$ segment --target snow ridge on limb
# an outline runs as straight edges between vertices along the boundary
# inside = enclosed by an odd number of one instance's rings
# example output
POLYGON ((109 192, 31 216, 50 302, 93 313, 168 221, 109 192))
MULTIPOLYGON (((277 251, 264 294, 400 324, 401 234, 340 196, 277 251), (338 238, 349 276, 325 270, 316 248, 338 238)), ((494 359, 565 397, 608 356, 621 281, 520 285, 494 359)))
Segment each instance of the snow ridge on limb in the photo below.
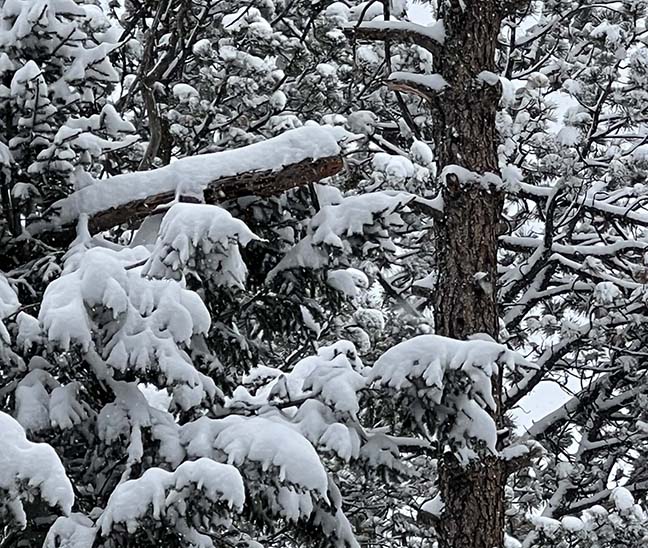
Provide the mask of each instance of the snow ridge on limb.
POLYGON ((387 80, 386 84, 388 88, 394 91, 401 91, 421 97, 430 102, 434 101, 436 94, 440 93, 450 84, 439 74, 422 74, 410 72, 397 71, 390 74, 387 80))
POLYGON ((428 421, 437 431, 438 437, 446 444, 455 447, 462 460, 466 463, 477 456, 477 450, 484 448, 496 455, 497 428, 494 421, 486 409, 495 410, 496 403, 492 395, 492 377, 498 373, 500 365, 511 369, 517 366, 534 367, 526 359, 501 344, 485 340, 475 340, 462 341, 435 335, 421 335, 396 345, 381 356, 367 374, 368 381, 380 384, 401 393, 403 397, 416 400, 414 406, 419 408, 419 412, 431 415, 428 421))
POLYGON ((271 195, 337 174, 343 167, 340 144, 353 136, 341 128, 312 124, 288 131, 276 137, 238 149, 184 158, 158 169, 117 175, 90 185, 52 204, 49 219, 31 224, 28 230, 33 234, 69 231, 82 214, 88 215, 90 232, 99 232, 130 220, 146 217, 156 208, 173 201, 178 193, 188 192, 192 195, 203 195, 207 203, 250 194, 271 195))

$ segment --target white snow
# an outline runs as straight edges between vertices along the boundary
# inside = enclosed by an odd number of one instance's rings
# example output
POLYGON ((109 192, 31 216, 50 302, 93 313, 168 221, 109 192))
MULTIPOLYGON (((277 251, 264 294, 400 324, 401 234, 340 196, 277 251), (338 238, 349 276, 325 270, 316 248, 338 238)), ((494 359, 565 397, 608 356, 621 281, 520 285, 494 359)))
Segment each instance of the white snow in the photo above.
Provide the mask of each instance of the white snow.
POLYGON ((381 384, 397 390, 414 390, 418 398, 424 396, 433 407, 438 406, 439 420, 443 420, 449 405, 453 408, 453 424, 449 436, 461 445, 472 438, 482 440, 491 451, 495 454, 496 430, 494 421, 484 409, 472 398, 477 397, 491 410, 496 407, 491 391, 491 377, 497 372, 500 364, 512 368, 518 365, 530 365, 524 358, 500 344, 483 340, 460 341, 435 335, 421 335, 396 345, 383 354, 367 372, 368 381, 381 384), (462 371, 470 381, 472 387, 457 394, 448 389, 446 375, 452 371, 462 371), (428 389, 420 389, 420 380, 428 389))
POLYGON ((528 515, 529 521, 533 524, 535 528, 542 531, 550 537, 554 535, 560 530, 561 526, 561 522, 555 519, 549 517, 537 515, 528 515))
POLYGON ((239 244, 245 246, 252 240, 258 239, 243 222, 232 217, 229 212, 215 205, 184 203, 175 203, 164 216, 159 230, 158 237, 149 259, 143 270, 143 274, 157 278, 178 277, 178 274, 186 270, 195 270, 200 259, 200 272, 218 285, 243 287, 247 273, 247 269, 240 255, 239 244))
POLYGON ((410 83, 421 86, 433 91, 438 92, 449 86, 448 82, 439 74, 427 74, 399 71, 390 73, 388 80, 390 81, 410 83))
POLYGON ((169 509, 175 505, 187 506, 187 499, 197 496, 194 491, 199 491, 201 496, 213 502, 224 502, 229 507, 241 512, 245 499, 245 491, 242 478, 237 469, 231 465, 219 463, 208 458, 201 458, 194 461, 183 462, 173 473, 159 468, 148 468, 140 478, 126 481, 115 488, 101 517, 98 522, 103 536, 108 535, 116 523, 123 523, 131 534, 138 529, 146 516, 150 515, 156 520, 163 520, 169 509))
POLYGON ((188 84, 184 83, 179 83, 174 85, 172 91, 174 96, 180 103, 189 102, 194 99, 199 99, 200 96, 198 91, 192 86, 188 84))
POLYGON ((369 282, 367 276, 360 270, 353 268, 347 268, 345 269, 339 269, 331 270, 327 273, 327 277, 326 281, 327 285, 349 297, 354 298, 358 296, 362 290, 366 290, 369 286, 369 282))
POLYGON ((440 494, 437 494, 434 498, 427 501, 421 506, 421 511, 436 516, 440 516, 445 508, 445 505, 442 498, 440 494))
MULTIPOLYGON (((340 204, 324 206, 311 220, 311 228, 313 232, 312 240, 314 245, 326 244, 335 247, 343 248, 342 237, 362 234, 377 230, 373 227, 379 219, 384 226, 401 226, 403 222, 398 211, 414 200, 414 196, 408 193, 383 191, 345 197, 340 204)), ((383 231, 378 230, 379 235, 383 235, 383 231)))
POLYGON ((570 532, 577 532, 583 530, 585 526, 584 522, 580 518, 573 516, 564 516, 561 520, 561 524, 564 529, 570 532))
POLYGON ((493 86, 497 85, 499 83, 500 79, 498 75, 492 72, 488 71, 482 71, 477 75, 477 79, 483 82, 488 85, 493 86))
POLYGON ((579 143, 581 137, 581 133, 579 129, 575 127, 571 126, 564 126, 557 134, 556 138, 559 143, 564 146, 573 146, 579 143))
POLYGON ((414 140, 410 148, 410 155, 412 160, 417 163, 424 166, 428 166, 432 164, 434 160, 434 156, 432 151, 429 145, 423 142, 418 140, 414 140))
POLYGON ((69 516, 58 517, 48 532, 42 548, 92 548, 94 544, 97 532, 97 529, 92 521, 87 516, 77 513, 73 513, 69 516))
POLYGON ((275 466, 279 472, 279 480, 316 493, 325 499, 328 485, 327 475, 313 446, 301 435, 289 427, 266 418, 231 415, 223 419, 209 419, 204 417, 181 427, 181 438, 189 455, 199 457, 206 456, 214 458, 217 451, 224 452, 227 457, 227 462, 239 468, 249 461, 254 462, 265 471, 275 466))
POLYGON ((621 512, 629 512, 634 509, 635 502, 634 498, 631 492, 627 489, 623 487, 617 487, 612 490, 610 495, 610 499, 614 504, 617 509, 621 512))
MULTIPOLYGON (((213 380, 195 370, 183 348, 197 334, 205 334, 210 326, 209 313, 197 293, 184 289, 183 284, 169 279, 159 280, 142 277, 141 266, 132 269, 133 264, 142 264, 148 257, 148 251, 142 247, 118 250, 96 247, 71 254, 66 261, 63 275, 48 286, 43 298, 39 319, 50 341, 66 351, 73 344, 77 345, 85 352, 92 351, 96 334, 95 320, 100 317, 109 335, 103 342, 102 357, 108 367, 123 372, 129 369, 143 374, 155 368, 164 376, 168 385, 185 384, 197 389, 206 396, 213 396, 215 389, 213 380)), ((182 397, 181 386, 175 386, 174 391, 178 404, 185 408, 191 403, 182 397)))
MULTIPOLYGON (((362 28, 381 30, 391 30, 415 34, 419 34, 440 44, 444 43, 446 35, 444 25, 442 20, 438 20, 427 26, 409 22, 396 20, 384 21, 372 20, 374 21, 364 21, 359 25, 362 28)), ((349 28, 352 28, 356 25, 350 25, 349 28)))
POLYGON ((17 311, 20 305, 16 292, 15 292, 4 275, 0 272, 0 351, 5 345, 9 345, 11 341, 10 335, 6 327, 3 322, 3 319, 17 311))
POLYGON ((33 443, 26 439, 25 432, 19 423, 9 415, 0 411, 0 435, 2 439, 0 446, 0 489, 6 491, 9 498, 0 501, 0 505, 5 506, 21 525, 26 521, 21 499, 27 498, 21 483, 25 482, 26 490, 38 492, 43 500, 52 506, 57 506, 66 514, 70 513, 74 500, 72 485, 66 474, 62 464, 53 448, 46 443, 33 443))

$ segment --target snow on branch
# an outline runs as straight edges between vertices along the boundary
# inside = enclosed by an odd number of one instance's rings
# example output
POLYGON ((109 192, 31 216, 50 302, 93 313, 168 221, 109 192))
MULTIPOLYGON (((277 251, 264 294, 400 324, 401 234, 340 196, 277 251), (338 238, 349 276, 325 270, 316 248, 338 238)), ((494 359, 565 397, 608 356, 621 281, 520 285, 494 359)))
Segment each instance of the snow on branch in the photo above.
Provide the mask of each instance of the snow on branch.
POLYGON ((11 286, 5 276, 0 273, 0 360, 9 362, 10 357, 13 358, 11 347, 11 338, 9 332, 3 322, 4 319, 17 312, 20 306, 17 294, 11 286))
POLYGON ((369 21, 363 22, 358 25, 349 26, 345 30, 346 34, 361 40, 391 40, 402 43, 406 42, 415 44, 433 53, 439 51, 439 47, 445 42, 445 28, 442 20, 439 20, 429 26, 425 26, 405 21, 369 21))
POLYGON ((273 279, 279 272, 296 268, 320 269, 329 262, 332 250, 350 250, 354 240, 358 240, 363 246, 368 239, 382 250, 392 252, 397 249, 389 234, 404 228, 406 224, 401 215, 415 208, 422 211, 427 215, 440 215, 443 210, 443 203, 440 196, 433 199, 427 199, 405 192, 379 191, 343 197, 338 203, 325 205, 311 220, 307 235, 295 245, 269 273, 269 280, 273 279))
POLYGON ((322 531, 334 546, 355 548, 360 546, 355 539, 350 525, 341 508, 341 497, 338 489, 330 479, 315 449, 307 439, 284 422, 261 416, 246 417, 231 415, 221 419, 202 417, 181 427, 180 438, 188 456, 192 458, 224 459, 238 469, 244 480, 250 501, 264 500, 272 514, 283 517, 291 521, 308 520, 322 531))
POLYGON ((0 523, 4 523, 4 518, 8 517, 24 527, 27 518, 23 506, 23 502, 30 502, 36 493, 51 506, 57 506, 66 514, 70 513, 74 500, 74 495, 72 486, 56 453, 52 447, 44 443, 33 443, 28 440, 23 429, 17 421, 7 414, 0 412, 0 431, 2 435, 2 443, 0 443, 0 523))
POLYGON ((258 464, 265 472, 272 468, 277 469, 279 482, 292 486, 300 490, 309 491, 322 498, 326 498, 328 483, 326 472, 313 446, 302 436, 285 425, 262 417, 246 417, 231 415, 222 419, 211 419, 203 417, 181 428, 181 439, 189 456, 198 457, 218 458, 219 452, 225 453, 228 462, 240 469, 247 464, 258 464))
POLYGON ((502 365, 512 368, 519 366, 534 367, 521 356, 502 345, 491 341, 477 340, 462 341, 435 335, 422 335, 403 342, 391 348, 378 359, 368 374, 368 382, 377 382, 415 400, 411 407, 423 406, 420 412, 432 414, 428 422, 438 430, 439 437, 449 444, 456 447, 463 460, 468 461, 476 456, 475 448, 484 447, 495 455, 497 435, 495 422, 486 409, 496 410, 496 403, 492 395, 492 377, 496 375, 502 365))
POLYGON ((440 74, 423 74, 408 72, 397 71, 390 74, 387 81, 387 87, 392 90, 401 91, 419 96, 430 102, 434 100, 435 94, 442 92, 449 84, 440 74))
POLYGON ((243 222, 232 217, 229 212, 215 205, 184 203, 176 203, 168 211, 162 220, 157 240, 151 254, 143 270, 143 275, 163 279, 167 277, 180 279, 182 273, 189 269, 199 269, 205 277, 218 285, 242 287, 247 274, 247 269, 240 254, 239 245, 247 245, 250 241, 259 239, 243 222))
POLYGON ((253 369, 225 406, 231 409, 263 411, 267 417, 287 425, 300 433, 320 450, 333 453, 347 461, 360 455, 361 440, 353 425, 360 409, 358 392, 364 387, 363 366, 352 343, 348 341, 338 341, 334 344, 318 348, 317 355, 309 356, 299 361, 289 373, 262 365, 253 369))
POLYGON ((211 322, 208 311, 197 294, 184 288, 183 283, 167 279, 152 279, 142 276, 139 268, 129 268, 148 258, 148 252, 141 246, 134 249, 112 250, 98 247, 72 254, 66 261, 63 275, 49 285, 44 295, 39 315, 39 320, 52 345, 66 351, 74 344, 86 353, 97 350, 98 355, 96 367, 106 370, 101 375, 117 376, 132 373, 145 377, 152 374, 173 388, 174 401, 187 410, 195 397, 213 396, 216 390, 213 380, 196 370, 185 350, 193 337, 207 332, 211 322))
MULTIPOLYGON (((104 536, 108 535, 119 524, 124 524, 128 531, 132 532, 144 525, 144 518, 151 513, 154 520, 162 520, 169 526, 181 527, 179 532, 187 536, 194 537, 197 532, 191 531, 184 519, 179 518, 187 511, 187 507, 213 505, 217 510, 220 505, 241 512, 245 499, 245 491, 242 477, 236 468, 230 465, 216 462, 207 458, 200 458, 196 460, 184 462, 173 473, 159 468, 150 468, 139 478, 127 481, 117 486, 111 495, 107 505, 98 523, 104 536)), ((218 525, 220 516, 212 511, 212 525, 218 525)), ((206 514, 210 508, 205 508, 206 514)))
POLYGON ((275 195, 294 187, 335 175, 343 169, 340 143, 352 135, 340 128, 314 125, 306 125, 262 142, 232 150, 184 158, 158 169, 117 175, 88 186, 53 204, 46 219, 29 225, 30 234, 66 232, 72 236, 72 230, 81 215, 88 215, 88 229, 93 233, 103 231, 125 222, 144 218, 157 208, 171 202, 180 194, 203 197, 205 202, 210 203, 252 194, 263 196, 275 195))

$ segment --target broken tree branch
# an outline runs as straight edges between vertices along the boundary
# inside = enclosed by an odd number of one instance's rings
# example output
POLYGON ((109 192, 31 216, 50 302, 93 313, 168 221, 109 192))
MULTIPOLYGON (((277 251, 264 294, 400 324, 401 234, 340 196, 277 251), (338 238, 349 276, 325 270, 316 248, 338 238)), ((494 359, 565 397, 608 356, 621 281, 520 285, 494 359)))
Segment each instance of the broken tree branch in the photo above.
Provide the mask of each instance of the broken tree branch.
POLYGON ((143 219, 163 206, 183 196, 199 196, 207 203, 215 203, 247 195, 270 196, 335 175, 343 170, 340 143, 352 135, 340 128, 313 126, 305 126, 259 143, 232 150, 181 159, 161 168, 118 175, 92 184, 53 204, 41 219, 28 225, 27 230, 32 235, 62 244, 74 239, 77 221, 81 215, 87 215, 89 232, 98 233, 129 221, 143 219))
POLYGON ((370 41, 383 41, 388 40, 399 43, 411 43, 420 46, 432 53, 438 53, 444 41, 445 33, 442 21, 438 21, 430 26, 425 26, 403 21, 367 21, 344 29, 344 33, 351 38, 370 41))

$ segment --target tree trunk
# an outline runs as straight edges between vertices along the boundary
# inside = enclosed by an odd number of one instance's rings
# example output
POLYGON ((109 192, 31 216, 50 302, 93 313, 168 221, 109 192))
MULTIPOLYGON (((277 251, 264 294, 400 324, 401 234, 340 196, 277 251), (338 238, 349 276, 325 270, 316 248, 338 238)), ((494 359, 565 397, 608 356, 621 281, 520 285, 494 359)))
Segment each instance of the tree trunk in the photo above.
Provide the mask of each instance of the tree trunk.
MULTIPOLYGON (((498 139, 495 121, 501 86, 490 86, 476 78, 483 71, 495 71, 495 53, 502 16, 500 0, 447 0, 440 3, 439 17, 444 21, 446 39, 435 59, 435 69, 450 85, 437 100, 434 138, 439 166, 458 165, 479 175, 498 172, 497 149, 498 139)), ((436 333, 461 340, 475 333, 485 333, 496 339, 498 331, 498 318, 496 302, 497 238, 503 198, 495 189, 483 189, 473 183, 462 183, 455 175, 447 175, 443 191, 444 216, 436 225, 438 274, 435 296, 435 313, 436 333)), ((437 528, 440 548, 499 548, 503 546, 505 473, 501 460, 487 454, 469 466, 462 466, 451 452, 441 458, 439 485, 446 508, 437 528)), ((494 397, 499 406, 502 381, 494 380, 494 397)), ((500 411, 492 418, 501 424, 500 411)))

